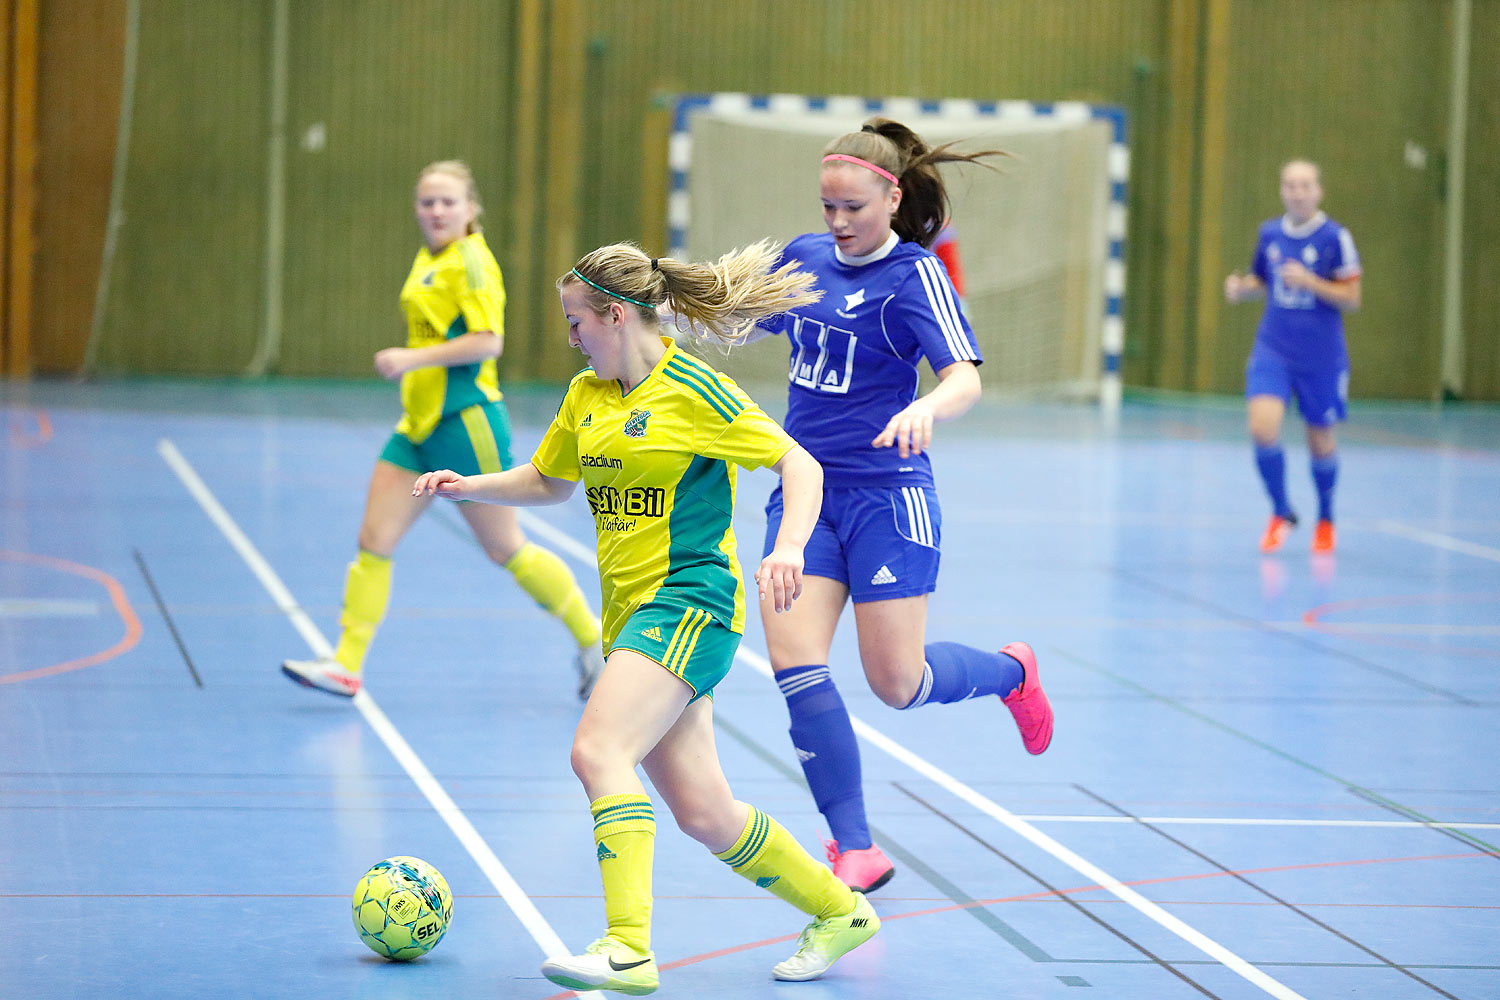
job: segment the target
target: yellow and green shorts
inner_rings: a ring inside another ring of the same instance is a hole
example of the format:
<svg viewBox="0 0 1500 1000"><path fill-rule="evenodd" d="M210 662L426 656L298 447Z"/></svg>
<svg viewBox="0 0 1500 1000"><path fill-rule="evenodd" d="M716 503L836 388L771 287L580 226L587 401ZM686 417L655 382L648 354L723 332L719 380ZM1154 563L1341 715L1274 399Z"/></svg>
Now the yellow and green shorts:
<svg viewBox="0 0 1500 1000"><path fill-rule="evenodd" d="M653 602L640 606L624 624L609 650L629 649L655 661L687 683L694 692L691 702L711 693L714 687L727 675L742 637L704 610L672 604Z"/></svg>
<svg viewBox="0 0 1500 1000"><path fill-rule="evenodd" d="M402 433L393 433L382 450L380 459L416 474L447 468L461 475L468 476L504 471L512 466L511 433L507 412L503 404L487 402L473 405L443 418L429 436L419 445Z"/></svg>

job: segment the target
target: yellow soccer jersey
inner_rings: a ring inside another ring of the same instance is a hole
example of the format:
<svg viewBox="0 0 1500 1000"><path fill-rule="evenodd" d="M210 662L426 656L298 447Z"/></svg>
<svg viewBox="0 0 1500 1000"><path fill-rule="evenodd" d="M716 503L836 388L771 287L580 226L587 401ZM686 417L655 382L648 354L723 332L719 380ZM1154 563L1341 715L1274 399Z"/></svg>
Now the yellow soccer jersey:
<svg viewBox="0 0 1500 1000"><path fill-rule="evenodd" d="M557 414L531 461L545 476L583 482L595 521L603 606L604 648L608 652L626 619L641 605L651 600L702 609L738 634L743 632L745 593L732 524L737 465L752 468L775 465L796 443L732 381L663 338L668 350L647 378L623 396L618 381L598 379L590 368L573 377Z"/></svg>
<svg viewBox="0 0 1500 1000"><path fill-rule="evenodd" d="M419 251L401 292L400 302L408 323L408 347L415 348L437 345L471 331L488 330L503 338L505 294L499 268L482 235L476 232L456 241L433 257L425 246ZM424 442L442 418L480 402L500 400L495 360L489 359L472 364L449 367L426 367L406 373L401 380L403 415L395 429L417 443Z"/></svg>

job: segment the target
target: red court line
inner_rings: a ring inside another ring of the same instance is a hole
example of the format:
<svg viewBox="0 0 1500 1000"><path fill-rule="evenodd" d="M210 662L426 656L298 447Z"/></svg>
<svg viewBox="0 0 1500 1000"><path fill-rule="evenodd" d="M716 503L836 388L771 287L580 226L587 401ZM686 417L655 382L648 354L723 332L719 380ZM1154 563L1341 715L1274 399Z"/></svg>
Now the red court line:
<svg viewBox="0 0 1500 1000"><path fill-rule="evenodd" d="M53 428L50 419L45 411L36 409L22 408L22 412L30 413L35 419L37 426L37 431L35 435L30 435L20 429L16 421L9 421L10 427L10 439L12 444L19 448L37 447L50 441L53 436Z"/></svg>
<svg viewBox="0 0 1500 1000"><path fill-rule="evenodd" d="M1500 594L1488 593L1465 594L1420 594L1362 598L1328 603L1316 606L1303 613L1302 622L1316 631L1369 643L1422 651L1493 658L1500 657L1500 650L1492 648L1460 647L1437 642L1374 634L1365 631L1342 627L1339 623L1323 621L1324 616L1347 611L1387 607L1454 604L1473 602L1500 602ZM1381 624L1410 624L1406 623L1376 623ZM1419 622L1411 627L1421 627Z"/></svg>
<svg viewBox="0 0 1500 1000"><path fill-rule="evenodd" d="M42 566L84 577L100 584L106 589L117 612L125 625L125 633L114 645L98 653L45 667L0 676L0 685L24 681L86 668L106 661L120 655L136 646L142 634L142 627L127 598L123 588L115 578L95 568L48 556L4 550L0 550L0 559L25 564Z"/></svg>
<svg viewBox="0 0 1500 1000"><path fill-rule="evenodd" d="M1353 860L1278 866L1230 871L1213 871L1191 875L1166 877L1122 882L1126 886L1138 886L1276 872L1404 862L1492 857L1487 851L1466 853ZM1049 890L1013 896L943 906L897 914L881 915L882 924L896 920L964 910L1003 903L1037 901L1068 895L1105 890L1099 884L1053 891ZM659 966L662 972L774 944L796 940L799 934L788 934L692 956ZM580 995L571 990L544 997L544 1000L564 1000ZM1111 899L1088 902L1116 902Z"/></svg>

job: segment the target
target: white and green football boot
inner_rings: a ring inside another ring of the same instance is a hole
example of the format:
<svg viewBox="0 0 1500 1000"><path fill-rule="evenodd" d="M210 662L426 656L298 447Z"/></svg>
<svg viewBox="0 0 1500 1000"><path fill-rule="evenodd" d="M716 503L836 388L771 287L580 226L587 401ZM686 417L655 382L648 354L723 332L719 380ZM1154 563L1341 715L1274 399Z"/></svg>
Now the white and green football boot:
<svg viewBox="0 0 1500 1000"><path fill-rule="evenodd" d="M609 990L633 996L650 994L659 987L658 967L652 953L640 954L624 944L609 937L603 937L591 943L583 954L550 958L541 965L541 973L553 983L576 991Z"/></svg>
<svg viewBox="0 0 1500 1000"><path fill-rule="evenodd" d="M853 910L845 914L811 922L802 932L799 938L797 951L790 957L773 968L774 979L786 981L806 981L821 977L837 959L867 941L880 929L880 919L863 893L856 893L857 902Z"/></svg>

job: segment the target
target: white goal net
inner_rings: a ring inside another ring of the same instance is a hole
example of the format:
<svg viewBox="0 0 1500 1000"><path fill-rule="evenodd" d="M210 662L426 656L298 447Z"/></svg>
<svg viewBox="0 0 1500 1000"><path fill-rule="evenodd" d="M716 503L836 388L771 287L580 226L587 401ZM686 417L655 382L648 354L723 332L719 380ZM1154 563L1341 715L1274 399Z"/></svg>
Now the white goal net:
<svg viewBox="0 0 1500 1000"><path fill-rule="evenodd" d="M1012 156L987 159L997 170L964 164L944 166L966 289L966 307L984 358L985 389L1006 394L1116 398L1122 333L1119 308L1123 289L1124 185L1127 164L1122 113L1081 104L1034 105L1028 102L920 101L719 94L679 101L671 151L673 186L669 212L674 256L706 260L760 238L786 239L824 229L816 184L824 144L877 113L905 123L931 144L959 140L961 150L1002 149ZM765 343L734 352L721 366L742 382L786 378L786 355Z"/></svg>

